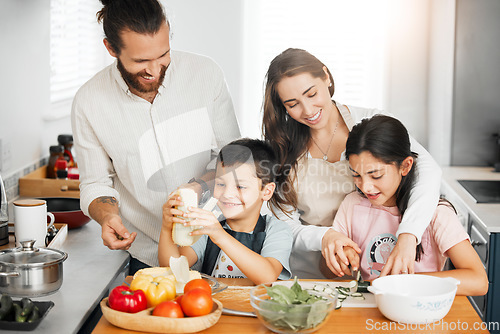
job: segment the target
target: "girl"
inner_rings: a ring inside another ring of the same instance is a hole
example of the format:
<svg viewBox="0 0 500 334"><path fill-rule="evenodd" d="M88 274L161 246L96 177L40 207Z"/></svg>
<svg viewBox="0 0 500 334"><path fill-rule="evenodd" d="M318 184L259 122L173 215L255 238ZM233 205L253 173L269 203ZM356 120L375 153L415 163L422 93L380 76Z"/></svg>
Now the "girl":
<svg viewBox="0 0 500 334"><path fill-rule="evenodd" d="M280 215L280 219L288 221L294 234L294 244L290 261L293 273L300 278L323 278L318 266L323 254L329 269L341 271L335 256L337 253L342 261L347 261L341 248L350 242L331 228L338 207L346 195L354 190L353 181L343 154L350 129L364 118L373 116L381 111L344 105L332 100L335 86L332 75L326 66L314 56L301 49L287 49L273 60L268 68L264 102L263 131L265 139L277 153L281 168L280 174L287 175L285 198L288 207L283 210L291 213L291 217ZM439 199L440 169L427 151L413 139L411 148L420 154L419 176L408 203L408 210L398 230L398 241L381 274L398 273L403 269L412 274L415 255L415 247L432 216Z"/></svg>
<svg viewBox="0 0 500 334"><path fill-rule="evenodd" d="M417 154L411 151L409 137L405 127L397 119L382 115L376 115L353 127L346 143L346 155L357 191L349 194L341 204L332 226L346 235L359 245L362 251L359 255L351 249L345 249L353 270L359 267L364 279L371 280L378 276L397 240L395 235L401 220L407 210L410 194L414 186L416 177ZM486 273L478 256L472 247L467 235L450 204L443 200L438 205L429 225L423 234L421 243L416 250L415 272L421 272L430 275L457 278L460 282L457 293L464 295L483 295L487 292L488 284ZM448 256L456 269L445 272L441 271Z"/></svg>

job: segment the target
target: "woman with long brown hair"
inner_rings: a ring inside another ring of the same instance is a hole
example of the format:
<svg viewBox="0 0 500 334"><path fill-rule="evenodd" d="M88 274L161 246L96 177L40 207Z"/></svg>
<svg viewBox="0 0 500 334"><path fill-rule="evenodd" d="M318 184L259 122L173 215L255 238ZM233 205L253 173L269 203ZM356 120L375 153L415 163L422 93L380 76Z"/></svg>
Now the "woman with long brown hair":
<svg viewBox="0 0 500 334"><path fill-rule="evenodd" d="M350 130L357 123L382 111L343 105L332 99L335 87L332 75L324 64L308 52L300 49L287 49L272 60L268 70L263 109L263 135L278 155L281 174L288 178L282 193L287 205L276 209L280 218L289 222L294 234L294 245L290 261L293 274L301 278L324 278L319 269L319 264L323 257L328 267L342 273L336 257L341 261L348 262L342 250L344 245L349 245L360 251L356 244L331 228L332 223L339 206L346 195L355 189L349 167L344 155L346 141ZM381 274L413 273L416 246L430 221L438 202L441 171L431 156L422 146L412 139L412 151L419 153L418 179L409 199L408 208L397 234L398 240Z"/></svg>

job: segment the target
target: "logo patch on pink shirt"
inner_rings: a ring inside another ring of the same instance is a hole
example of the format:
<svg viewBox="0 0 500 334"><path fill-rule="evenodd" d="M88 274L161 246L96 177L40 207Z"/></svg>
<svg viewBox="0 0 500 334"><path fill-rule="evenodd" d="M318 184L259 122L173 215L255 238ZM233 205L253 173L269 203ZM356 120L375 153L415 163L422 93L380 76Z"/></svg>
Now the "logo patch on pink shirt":
<svg viewBox="0 0 500 334"><path fill-rule="evenodd" d="M397 239L395 236L389 233L385 233L377 236L372 239L368 242L366 246L368 267L371 274L380 275L380 273L395 246Z"/></svg>

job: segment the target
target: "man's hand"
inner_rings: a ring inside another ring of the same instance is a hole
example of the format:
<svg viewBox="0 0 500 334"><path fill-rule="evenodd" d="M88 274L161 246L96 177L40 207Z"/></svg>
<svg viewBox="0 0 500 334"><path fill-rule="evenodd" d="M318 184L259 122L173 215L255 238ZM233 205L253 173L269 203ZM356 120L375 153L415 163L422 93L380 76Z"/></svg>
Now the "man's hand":
<svg viewBox="0 0 500 334"><path fill-rule="evenodd" d="M116 214L108 214L103 220L101 224L102 230L101 236L103 240L103 244L112 250L128 250L135 239L137 234L136 231L130 234L123 224L120 216Z"/></svg>
<svg viewBox="0 0 500 334"><path fill-rule="evenodd" d="M414 267L416 252L417 240L415 236L411 234L407 233L403 233L399 235L397 242L380 274L381 277L391 274L414 274Z"/></svg>
<svg viewBox="0 0 500 334"><path fill-rule="evenodd" d="M325 259L327 265L330 270L338 276L342 277L345 273L341 266L339 262L343 263L345 268L350 264L349 260L344 252L344 246L350 246L356 252L360 254L361 250L357 244L349 238L343 234L334 230L333 228L330 228L323 237L322 242L322 254Z"/></svg>
<svg viewBox="0 0 500 334"><path fill-rule="evenodd" d="M137 233L130 234L123 224L120 215L119 217L118 201L113 197L104 196L94 199L89 206L89 213L91 217L101 225L102 231L101 237L105 246L112 250L128 250L136 237Z"/></svg>

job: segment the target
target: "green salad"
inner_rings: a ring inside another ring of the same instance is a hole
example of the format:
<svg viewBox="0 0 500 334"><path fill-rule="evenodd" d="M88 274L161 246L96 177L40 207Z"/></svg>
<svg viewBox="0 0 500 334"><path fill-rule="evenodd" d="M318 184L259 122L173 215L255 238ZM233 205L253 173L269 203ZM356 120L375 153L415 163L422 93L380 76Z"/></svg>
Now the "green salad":
<svg viewBox="0 0 500 334"><path fill-rule="evenodd" d="M270 287L265 287L271 300L261 302L260 307L264 310L260 313L265 319L275 327L294 331L298 331L315 327L323 322L328 313L327 311L332 302L301 288L296 277L294 283L290 288L281 285L277 285Z"/></svg>

